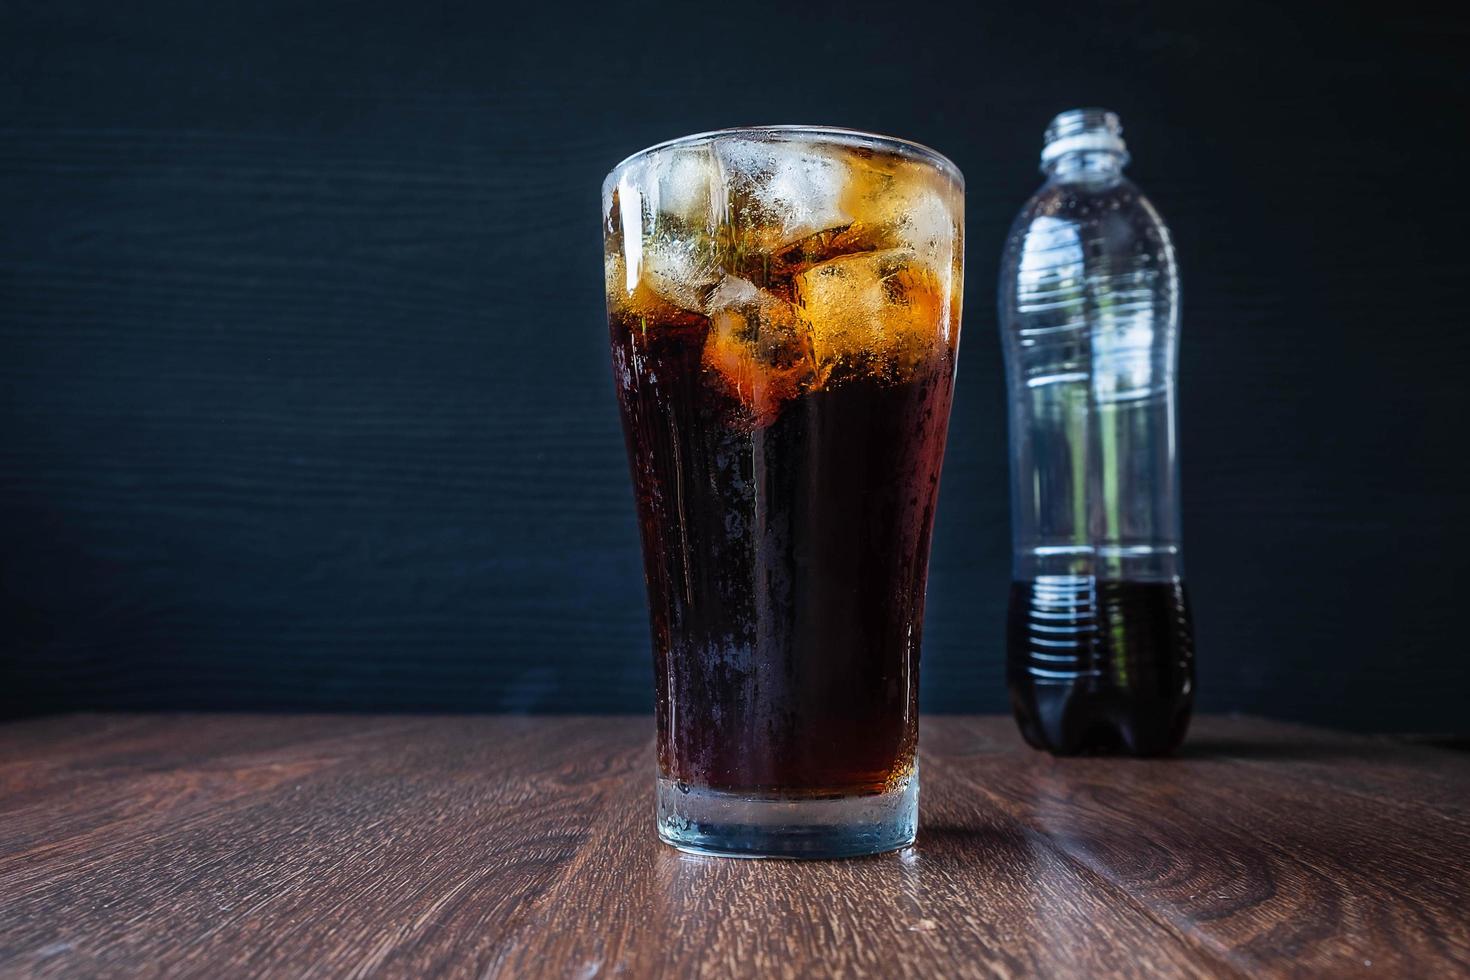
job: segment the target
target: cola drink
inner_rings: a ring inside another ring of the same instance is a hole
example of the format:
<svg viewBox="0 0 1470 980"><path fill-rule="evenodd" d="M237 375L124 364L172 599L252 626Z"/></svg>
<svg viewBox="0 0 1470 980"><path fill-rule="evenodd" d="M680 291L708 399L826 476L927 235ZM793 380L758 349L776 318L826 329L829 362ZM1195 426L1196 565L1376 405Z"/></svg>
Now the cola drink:
<svg viewBox="0 0 1470 980"><path fill-rule="evenodd" d="M639 506L653 628L661 772L685 786L792 797L877 793L910 774L917 734L917 674L925 572L952 377L949 357L939 357L911 379L895 383L862 377L798 396L767 425L754 426L739 397L702 377L697 365L706 336L655 326L658 337L638 346L628 323L614 321L618 361L642 360L622 391Z"/></svg>
<svg viewBox="0 0 1470 980"><path fill-rule="evenodd" d="M678 846L711 852L822 856L887 849L912 840L916 799L917 693L927 563L955 369L960 295L961 184L954 167L930 151L882 138L832 131L772 129L695 137L639 154L612 174L604 199L608 306L614 371L639 515L655 662L660 835Z"/></svg>

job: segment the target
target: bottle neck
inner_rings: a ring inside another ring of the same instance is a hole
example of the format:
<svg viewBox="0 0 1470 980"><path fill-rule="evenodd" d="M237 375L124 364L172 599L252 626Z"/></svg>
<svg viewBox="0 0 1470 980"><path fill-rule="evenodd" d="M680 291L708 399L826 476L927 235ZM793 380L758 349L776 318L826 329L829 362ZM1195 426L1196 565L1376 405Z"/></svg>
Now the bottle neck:
<svg viewBox="0 0 1470 980"><path fill-rule="evenodd" d="M1100 150L1081 150L1062 154L1045 165L1043 170L1050 179L1070 183L1110 183L1121 179L1127 159L1126 153Z"/></svg>
<svg viewBox="0 0 1470 980"><path fill-rule="evenodd" d="M1122 124L1116 113L1094 107L1068 110L1057 115L1046 130L1041 158L1043 172L1054 181L1094 184L1114 183L1122 179L1122 170L1129 160L1126 144L1122 137Z"/></svg>

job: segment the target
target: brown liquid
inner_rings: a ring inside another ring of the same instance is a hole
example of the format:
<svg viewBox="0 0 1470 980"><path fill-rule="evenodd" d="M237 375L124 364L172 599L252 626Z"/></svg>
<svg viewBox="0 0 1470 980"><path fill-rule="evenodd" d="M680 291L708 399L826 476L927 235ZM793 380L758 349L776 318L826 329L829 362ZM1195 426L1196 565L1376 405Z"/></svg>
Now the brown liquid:
<svg viewBox="0 0 1470 980"><path fill-rule="evenodd" d="M1062 755L1122 753L1147 756L1169 753L1179 745L1187 729L1193 702L1194 680L1193 630L1187 595L1182 582L1113 581L1057 576L1046 582L1014 582L1011 589L1008 623L1008 677L1012 706L1025 740L1034 747Z"/></svg>
<svg viewBox="0 0 1470 980"><path fill-rule="evenodd" d="M702 361L711 321L695 314L670 315L657 324L635 314L615 312L610 319L614 364L640 518L656 665L659 759L662 775L693 787L802 796L870 793L889 787L912 771L917 735L918 664L928 553L953 380L953 351L941 342L928 362L895 378L869 370L834 373L823 386L782 400L778 412L735 394Z"/></svg>

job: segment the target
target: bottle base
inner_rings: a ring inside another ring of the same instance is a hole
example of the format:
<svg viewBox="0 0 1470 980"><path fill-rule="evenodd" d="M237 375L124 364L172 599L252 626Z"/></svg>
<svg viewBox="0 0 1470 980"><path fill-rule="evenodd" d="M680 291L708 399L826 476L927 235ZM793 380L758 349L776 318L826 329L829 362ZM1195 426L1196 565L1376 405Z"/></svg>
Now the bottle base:
<svg viewBox="0 0 1470 980"><path fill-rule="evenodd" d="M660 840L686 852L724 857L814 859L853 857L887 852L912 844L917 832L918 774L916 769L898 788L879 794L823 799L759 797L699 788L680 789L676 781L659 778L657 785L657 827Z"/></svg>
<svg viewBox="0 0 1470 980"><path fill-rule="evenodd" d="M1080 575L1047 575L1013 583L1008 618L1008 684L1013 712L1026 743L1056 755L1126 755L1147 757L1171 754L1183 740L1191 716L1195 684L1193 628L1185 585L1178 576L1166 581L1101 579Z"/></svg>
<svg viewBox="0 0 1470 980"><path fill-rule="evenodd" d="M1143 758L1165 757L1174 754L1183 742L1190 721L1191 711L1188 705L1161 720L1145 722L1137 718L1114 718L1106 715L1092 718L1060 717L1054 712L1050 724L1038 718L1033 705L1023 706L1013 703L1013 714L1025 742L1032 748L1058 756L1129 756Z"/></svg>

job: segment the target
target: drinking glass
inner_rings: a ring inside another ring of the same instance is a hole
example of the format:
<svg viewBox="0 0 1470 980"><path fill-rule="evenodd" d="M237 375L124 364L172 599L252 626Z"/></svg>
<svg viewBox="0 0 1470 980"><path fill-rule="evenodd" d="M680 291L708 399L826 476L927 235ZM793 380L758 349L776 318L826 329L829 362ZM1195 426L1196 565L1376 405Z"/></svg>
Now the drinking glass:
<svg viewBox="0 0 1470 980"><path fill-rule="evenodd" d="M962 287L963 181L957 167L933 150L892 138L830 128L772 127L700 134L649 148L618 164L603 184L606 290L613 365L641 530L657 689L657 828L664 841L689 851L750 856L829 857L886 851L913 842L917 824L918 672L928 558L956 364Z"/></svg>

